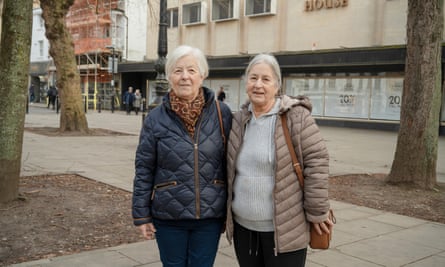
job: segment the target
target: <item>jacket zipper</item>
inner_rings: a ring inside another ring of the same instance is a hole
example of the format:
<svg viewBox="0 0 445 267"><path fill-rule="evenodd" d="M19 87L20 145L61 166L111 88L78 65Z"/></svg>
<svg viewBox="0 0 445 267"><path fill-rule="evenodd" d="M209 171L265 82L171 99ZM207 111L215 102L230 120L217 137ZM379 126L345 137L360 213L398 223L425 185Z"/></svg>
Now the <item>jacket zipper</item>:
<svg viewBox="0 0 445 267"><path fill-rule="evenodd" d="M278 159L276 148L276 143L275 144L275 163L274 170L275 168L274 183L274 188L272 194L273 204L274 214L273 218L274 232L274 244L275 242L274 251L274 255L277 256L278 256L278 234L276 224L276 216L277 218L276 211L276 205L275 200L276 200L275 196L276 176L277 165ZM278 131L283 128L282 127L278 127L279 122L280 123L278 119L275 125L275 131ZM281 133L282 136L285 133ZM275 143L277 141L275 139L274 141Z"/></svg>
<svg viewBox="0 0 445 267"><path fill-rule="evenodd" d="M195 143L194 146L194 158L195 162L194 167L194 172L195 192L196 190L195 197L196 215L196 219L199 219L200 217L200 196L199 179L199 175L198 166L199 168L198 159L198 144Z"/></svg>
<svg viewBox="0 0 445 267"><path fill-rule="evenodd" d="M201 217L200 204L200 196L199 175L199 163L198 158L199 160L198 145L199 135L201 127L202 119L202 115L205 111L203 110L197 123L197 127L195 126L196 131L195 134L195 139L191 138L194 148L194 176L195 192L196 190L195 197L195 201L196 213L195 218L198 219ZM183 123L181 119L177 119L177 120L183 127L189 137L192 137L188 133L184 123ZM205 104L204 109L206 108L207 104ZM154 195L154 190L153 193Z"/></svg>
<svg viewBox="0 0 445 267"><path fill-rule="evenodd" d="M274 188L272 193L273 205L273 214L274 214L273 218L274 236L274 241L275 245L273 249L274 251L274 256L278 256L278 237L276 225L276 213L275 196L275 178L274 181Z"/></svg>
<svg viewBox="0 0 445 267"><path fill-rule="evenodd" d="M220 180L214 180L213 183L215 185L219 185L224 186L225 185L224 181Z"/></svg>
<svg viewBox="0 0 445 267"><path fill-rule="evenodd" d="M201 215L200 204L200 195L199 174L199 154L198 143L201 126L202 120L202 112L201 115L197 125L194 138L194 177L195 189L196 193L195 193L196 219L200 219Z"/></svg>

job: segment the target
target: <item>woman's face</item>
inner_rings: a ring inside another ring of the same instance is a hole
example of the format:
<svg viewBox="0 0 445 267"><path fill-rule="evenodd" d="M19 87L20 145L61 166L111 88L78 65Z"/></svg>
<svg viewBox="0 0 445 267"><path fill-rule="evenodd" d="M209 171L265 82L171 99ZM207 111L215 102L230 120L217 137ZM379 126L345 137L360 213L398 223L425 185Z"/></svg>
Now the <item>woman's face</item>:
<svg viewBox="0 0 445 267"><path fill-rule="evenodd" d="M193 56L187 55L178 60L171 73L169 79L172 89L177 96L182 99L186 101L192 101L199 94L199 90L203 82L203 78L200 73L197 61Z"/></svg>
<svg viewBox="0 0 445 267"><path fill-rule="evenodd" d="M279 89L277 85L278 84L272 69L268 64L264 63L259 63L252 66L247 78L246 88L247 94L253 106L257 108L267 108L271 107L274 103L276 95Z"/></svg>

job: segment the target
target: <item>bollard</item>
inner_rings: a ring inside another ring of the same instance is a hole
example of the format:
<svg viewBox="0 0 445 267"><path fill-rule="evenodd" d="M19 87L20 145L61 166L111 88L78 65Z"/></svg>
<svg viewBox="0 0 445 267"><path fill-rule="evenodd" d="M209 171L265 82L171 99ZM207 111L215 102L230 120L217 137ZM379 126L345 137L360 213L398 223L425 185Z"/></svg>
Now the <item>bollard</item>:
<svg viewBox="0 0 445 267"><path fill-rule="evenodd" d="M115 105L114 107L115 104L114 102L115 98L114 100L114 95L111 95L111 112L114 113Z"/></svg>
<svg viewBox="0 0 445 267"><path fill-rule="evenodd" d="M146 100L147 99L143 98L141 104L141 111L144 112L146 111Z"/></svg>
<svg viewBox="0 0 445 267"><path fill-rule="evenodd" d="M26 105L26 114L30 113L29 112L29 99L27 96Z"/></svg>
<svg viewBox="0 0 445 267"><path fill-rule="evenodd" d="M85 96L84 99L84 112L87 113L87 104L88 106L87 100L87 96Z"/></svg>
<svg viewBox="0 0 445 267"><path fill-rule="evenodd" d="M98 113L101 113L101 103L102 105L101 97L99 97L98 102Z"/></svg>
<svg viewBox="0 0 445 267"><path fill-rule="evenodd" d="M55 104L56 108L56 112L58 115L60 107L59 96L56 96Z"/></svg>

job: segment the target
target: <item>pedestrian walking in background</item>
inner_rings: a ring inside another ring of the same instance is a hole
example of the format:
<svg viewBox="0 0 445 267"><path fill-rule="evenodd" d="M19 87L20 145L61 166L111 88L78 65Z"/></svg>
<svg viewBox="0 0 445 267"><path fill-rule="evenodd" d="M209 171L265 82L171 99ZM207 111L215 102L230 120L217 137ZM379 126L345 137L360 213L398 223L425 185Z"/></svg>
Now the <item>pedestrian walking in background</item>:
<svg viewBox="0 0 445 267"><path fill-rule="evenodd" d="M130 115L131 111L133 108L134 95L133 91L133 87L130 86L128 89L128 90L124 95L124 101L123 101L125 106L127 115Z"/></svg>
<svg viewBox="0 0 445 267"><path fill-rule="evenodd" d="M58 96L58 92L55 86L50 86L49 90L47 91L47 95L48 101L47 108L50 108L51 105L53 110L55 109L57 94Z"/></svg>
<svg viewBox="0 0 445 267"><path fill-rule="evenodd" d="M33 104L35 100L35 89L34 84L31 84L29 88L29 100L31 104Z"/></svg>
<svg viewBox="0 0 445 267"><path fill-rule="evenodd" d="M142 97L140 91L140 89L136 89L134 94L133 107L136 114L137 116L138 114L138 113L141 109Z"/></svg>
<svg viewBox="0 0 445 267"><path fill-rule="evenodd" d="M310 239L309 230L309 222L313 222L319 231L329 232L334 223L328 219L329 208L328 189L329 157L327 149L317 126L311 114L311 104L306 97L291 98L285 95L277 96L281 85L281 72L275 57L265 54L258 54L248 65L245 75L248 100L234 116L227 149L228 181L227 226L227 236L230 243L233 239L237 259L241 267L257 266L274 267L296 267L305 265L307 248ZM287 123L296 152L304 170L304 193L300 187L286 143L280 118L281 113L287 117Z"/></svg>
<svg viewBox="0 0 445 267"><path fill-rule="evenodd" d="M224 88L221 86L218 92L217 99L220 101L224 102L226 98L226 95L224 91Z"/></svg>
<svg viewBox="0 0 445 267"><path fill-rule="evenodd" d="M232 113L228 106L220 102L219 109L213 91L203 86L203 81L208 75L208 64L205 56L201 50L188 46L179 46L168 56L165 69L170 91L164 97L162 103L148 113L142 128L136 154L132 211L134 222L147 240L156 238L163 266L191 266L208 267L213 266L226 215L225 207L227 198L226 184L225 143L222 138L228 135L231 127ZM222 120L218 119L220 113Z"/></svg>

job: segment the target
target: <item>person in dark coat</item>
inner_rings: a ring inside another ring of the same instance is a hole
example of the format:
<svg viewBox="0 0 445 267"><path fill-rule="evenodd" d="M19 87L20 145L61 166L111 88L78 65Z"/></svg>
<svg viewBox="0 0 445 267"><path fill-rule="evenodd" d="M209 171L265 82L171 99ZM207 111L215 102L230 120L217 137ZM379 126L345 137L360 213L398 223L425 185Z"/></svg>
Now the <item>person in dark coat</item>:
<svg viewBox="0 0 445 267"><path fill-rule="evenodd" d="M47 93L48 101L47 108L50 108L51 105L53 110L54 109L55 109L56 100L58 93L57 89L53 86L50 86L50 87Z"/></svg>
<svg viewBox="0 0 445 267"><path fill-rule="evenodd" d="M217 99L220 101L224 102L226 98L226 95L224 91L224 89L221 85L219 92L218 93Z"/></svg>
<svg viewBox="0 0 445 267"><path fill-rule="evenodd" d="M213 266L226 216L226 175L225 138L230 132L232 117L231 109L226 104L215 101L215 93L201 84L208 75L208 65L204 54L198 49L188 46L180 46L169 55L166 64L166 74L171 90L164 97L162 103L148 114L144 121L136 153L132 213L134 221L146 239L156 239L163 266L193 266L208 267ZM218 118L219 109L222 119Z"/></svg>
<svg viewBox="0 0 445 267"><path fill-rule="evenodd" d="M128 90L124 95L124 102L126 110L127 115L130 115L131 111L133 108L134 95L133 91L133 87L130 86L128 89Z"/></svg>
<svg viewBox="0 0 445 267"><path fill-rule="evenodd" d="M31 104L34 102L35 98L35 89L34 84L31 84L29 88L29 100Z"/></svg>

